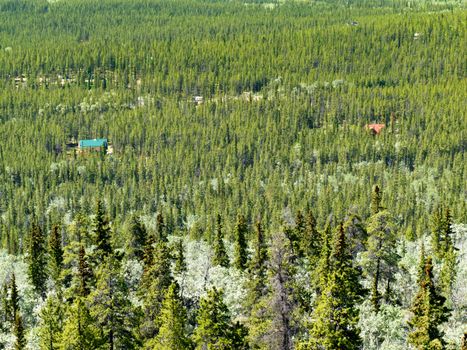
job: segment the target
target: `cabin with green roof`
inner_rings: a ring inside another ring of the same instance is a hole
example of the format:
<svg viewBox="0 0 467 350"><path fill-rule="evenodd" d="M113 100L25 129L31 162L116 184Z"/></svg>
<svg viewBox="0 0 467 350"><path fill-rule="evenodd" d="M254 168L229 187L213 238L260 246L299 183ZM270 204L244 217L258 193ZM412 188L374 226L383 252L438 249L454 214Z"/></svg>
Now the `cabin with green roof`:
<svg viewBox="0 0 467 350"><path fill-rule="evenodd" d="M107 139L88 139L86 140L80 140L78 144L78 147L81 152L97 152L104 151L106 152L108 147L108 143Z"/></svg>

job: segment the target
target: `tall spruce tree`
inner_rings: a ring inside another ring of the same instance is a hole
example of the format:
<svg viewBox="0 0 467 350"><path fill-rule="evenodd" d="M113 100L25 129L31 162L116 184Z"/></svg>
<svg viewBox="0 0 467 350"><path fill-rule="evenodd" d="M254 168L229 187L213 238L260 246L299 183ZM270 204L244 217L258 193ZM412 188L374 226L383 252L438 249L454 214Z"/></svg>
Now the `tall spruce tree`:
<svg viewBox="0 0 467 350"><path fill-rule="evenodd" d="M51 230L49 240L49 257L50 255L49 264L49 268L53 279L55 283L55 286L59 284L60 277L63 265L63 258L64 252L62 246L62 239L59 225L54 224Z"/></svg>
<svg viewBox="0 0 467 350"><path fill-rule="evenodd" d="M45 239L42 230L34 219L30 230L28 254L28 276L36 292L44 298L46 293L47 271L47 253Z"/></svg>
<svg viewBox="0 0 467 350"><path fill-rule="evenodd" d="M373 188L371 196L371 206L370 211L371 215L375 215L376 214L382 209L383 209L381 205L382 197L382 190L381 192L379 185L374 185Z"/></svg>
<svg viewBox="0 0 467 350"><path fill-rule="evenodd" d="M156 338L149 340L146 347L155 350L182 350L191 348L191 342L187 335L187 313L182 300L179 294L179 289L176 282L172 282L172 283L167 290L164 297L158 323L161 327Z"/></svg>
<svg viewBox="0 0 467 350"><path fill-rule="evenodd" d="M180 275L186 272L187 270L187 266L185 258L184 247L182 238L181 240L180 238L176 244L175 259L174 273L178 275Z"/></svg>
<svg viewBox="0 0 467 350"><path fill-rule="evenodd" d="M78 281L78 295L82 297L88 296L91 290L91 286L94 279L94 275L91 267L88 262L84 247L81 245L79 250L78 261L78 271L77 275Z"/></svg>
<svg viewBox="0 0 467 350"><path fill-rule="evenodd" d="M226 252L225 246L223 238L222 223L222 219L220 214L217 215L215 240L214 241L214 253L212 262L214 266L218 265L224 267L229 267L229 258Z"/></svg>
<svg viewBox="0 0 467 350"><path fill-rule="evenodd" d="M96 205L96 209L95 216L93 220L93 237L94 243L96 247L94 253L95 264L97 265L103 262L107 256L109 256L112 252L111 241L111 230L107 219L105 215L103 204L101 200L97 198Z"/></svg>
<svg viewBox="0 0 467 350"><path fill-rule="evenodd" d="M10 283L10 292L9 305L8 309L11 313L9 317L10 321L14 323L15 317L15 316L19 311L20 313L19 302L19 294L16 282L16 277L14 273L12 273L12 275Z"/></svg>
<svg viewBox="0 0 467 350"><path fill-rule="evenodd" d="M250 262L249 273L250 277L249 282L249 300L250 306L255 304L265 292L267 281L267 268L268 254L263 227L260 221L258 221L255 226L256 230L256 239L254 247L254 254Z"/></svg>
<svg viewBox="0 0 467 350"><path fill-rule="evenodd" d="M305 216L305 231L300 243L301 248L300 248L303 253L310 261L310 263L314 263L318 260L321 247L321 236L317 229L317 222L311 210L312 209L308 209Z"/></svg>
<svg viewBox="0 0 467 350"><path fill-rule="evenodd" d="M88 307L87 307L85 299L78 296L68 308L66 315L59 350L92 350L99 349L102 344L101 332L96 325L96 320L91 315Z"/></svg>
<svg viewBox="0 0 467 350"><path fill-rule="evenodd" d="M419 282L419 290L415 298L411 309L413 316L408 322L411 331L408 336L408 341L419 350L433 350L444 349L445 343L443 337L443 333L439 328L440 325L448 320L449 314L449 310L445 305L446 298L441 295L434 283L433 272L432 258L428 257L425 262L423 275Z"/></svg>
<svg viewBox="0 0 467 350"><path fill-rule="evenodd" d="M43 307L40 312L39 319L39 326L38 331L40 342L40 346L41 350L58 350L62 341L61 337L63 329L64 313L64 305L57 295L49 294Z"/></svg>
<svg viewBox="0 0 467 350"><path fill-rule="evenodd" d="M130 301L128 288L120 271L120 262L115 256L109 256L105 263L101 265L96 274L97 280L95 290L89 295L90 305L90 314L96 321L102 333L102 340L106 347L111 350L118 349L136 349L140 346L138 332L139 314Z"/></svg>
<svg viewBox="0 0 467 350"><path fill-rule="evenodd" d="M173 278L171 274L171 270L172 258L169 247L165 241L159 241L154 247L152 260L149 265L145 265L139 289L139 293L142 298L144 315L143 322L141 328L143 336L146 340L153 338L157 335L159 327L158 318L167 288L171 285Z"/></svg>
<svg viewBox="0 0 467 350"><path fill-rule="evenodd" d="M360 349L362 343L357 326L359 315L357 307L358 303L363 299L364 291L360 283L360 271L352 265L352 258L348 251L343 224L341 223L337 232L333 251L331 257L331 269L322 293L318 297L316 305L312 315L313 323L310 332L310 339L307 343L301 344L300 349L318 349L329 350L340 349L345 350Z"/></svg>
<svg viewBox="0 0 467 350"><path fill-rule="evenodd" d="M244 328L232 324L229 311L223 300L223 291L214 288L208 292L207 296L201 299L197 319L197 325L192 336L196 350L213 349L225 350L232 349L239 349L237 350L247 349L247 345L245 339L245 333Z"/></svg>
<svg viewBox="0 0 467 350"><path fill-rule="evenodd" d="M23 320L20 312L18 310L15 314L14 323L14 327L13 332L15 336L15 340L14 349L17 350L21 350L25 349L26 343Z"/></svg>
<svg viewBox="0 0 467 350"><path fill-rule="evenodd" d="M235 230L235 239L234 262L234 266L238 269L243 271L246 269L248 260L247 245L247 237L248 227L245 218L242 214L238 214Z"/></svg>
<svg viewBox="0 0 467 350"><path fill-rule="evenodd" d="M142 261L144 257L144 247L146 242L147 236L147 232L143 224L138 216L132 215L130 219L129 227L128 232L129 230L128 255Z"/></svg>
<svg viewBox="0 0 467 350"><path fill-rule="evenodd" d="M156 217L157 238L160 241L167 242L167 235L166 224L165 226L163 215L160 213L158 213Z"/></svg>
<svg viewBox="0 0 467 350"><path fill-rule="evenodd" d="M397 264L400 258L396 251L397 238L391 214L386 209L371 216L368 222L368 229L367 250L361 254L366 273L372 278L371 299L375 310L379 310L382 295L380 291L380 285L382 281L386 281L386 289L387 295L386 299L389 300L390 284L397 269Z"/></svg>

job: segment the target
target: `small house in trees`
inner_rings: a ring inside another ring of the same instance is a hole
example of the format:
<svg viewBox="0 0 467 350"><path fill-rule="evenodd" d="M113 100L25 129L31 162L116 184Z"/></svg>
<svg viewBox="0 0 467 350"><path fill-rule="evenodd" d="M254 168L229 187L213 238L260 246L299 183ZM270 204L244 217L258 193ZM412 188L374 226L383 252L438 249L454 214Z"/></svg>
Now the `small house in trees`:
<svg viewBox="0 0 467 350"><path fill-rule="evenodd" d="M108 147L108 143L107 139L91 139L87 140L80 140L78 146L80 152L100 152L102 151L107 152Z"/></svg>
<svg viewBox="0 0 467 350"><path fill-rule="evenodd" d="M373 135L377 135L381 133L382 129L385 128L385 124L368 124L367 126L366 124L366 129L370 130L370 131Z"/></svg>

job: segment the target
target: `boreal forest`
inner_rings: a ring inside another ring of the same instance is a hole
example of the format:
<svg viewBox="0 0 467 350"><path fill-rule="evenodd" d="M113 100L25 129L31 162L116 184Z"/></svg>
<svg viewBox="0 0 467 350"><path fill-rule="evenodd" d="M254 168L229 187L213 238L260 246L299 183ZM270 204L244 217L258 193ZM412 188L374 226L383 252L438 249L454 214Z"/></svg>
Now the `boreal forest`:
<svg viewBox="0 0 467 350"><path fill-rule="evenodd" d="M0 0L0 349L29 350L215 350L444 350L467 350L467 32L467 1L457 0Z"/></svg>

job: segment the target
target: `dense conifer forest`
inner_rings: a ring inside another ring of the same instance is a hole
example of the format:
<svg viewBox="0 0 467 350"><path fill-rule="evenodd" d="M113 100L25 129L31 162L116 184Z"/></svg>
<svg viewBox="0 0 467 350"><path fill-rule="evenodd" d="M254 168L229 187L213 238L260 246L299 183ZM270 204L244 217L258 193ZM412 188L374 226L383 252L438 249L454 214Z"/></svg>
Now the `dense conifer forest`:
<svg viewBox="0 0 467 350"><path fill-rule="evenodd" d="M465 0L51 0L0 0L0 349L82 350L113 349L208 350L212 349L315 350L440 350L467 349L467 79L467 13ZM80 140L106 139L105 148L86 150Z"/></svg>

